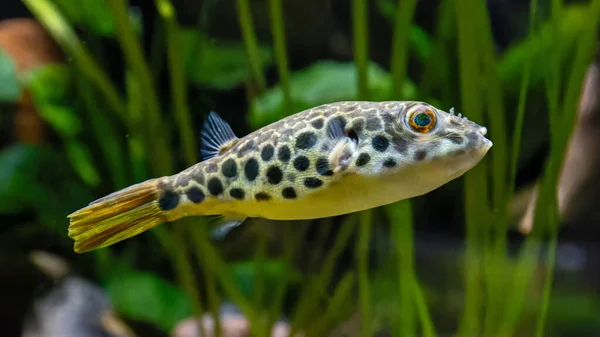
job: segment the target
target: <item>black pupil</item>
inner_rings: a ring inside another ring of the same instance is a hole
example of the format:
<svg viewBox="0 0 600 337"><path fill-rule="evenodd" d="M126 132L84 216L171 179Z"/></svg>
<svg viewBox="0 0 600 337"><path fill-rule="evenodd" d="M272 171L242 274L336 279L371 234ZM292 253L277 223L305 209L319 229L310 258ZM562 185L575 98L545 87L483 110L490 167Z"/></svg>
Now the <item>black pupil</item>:
<svg viewBox="0 0 600 337"><path fill-rule="evenodd" d="M416 124L421 127L425 127L429 125L431 122L431 118L425 113L420 113L414 118L415 124Z"/></svg>

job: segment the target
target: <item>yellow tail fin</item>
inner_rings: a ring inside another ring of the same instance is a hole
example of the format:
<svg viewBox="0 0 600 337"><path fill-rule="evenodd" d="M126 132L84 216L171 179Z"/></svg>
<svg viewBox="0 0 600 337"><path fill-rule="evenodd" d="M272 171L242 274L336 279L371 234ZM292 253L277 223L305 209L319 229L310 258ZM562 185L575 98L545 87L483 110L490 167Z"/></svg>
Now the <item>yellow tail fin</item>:
<svg viewBox="0 0 600 337"><path fill-rule="evenodd" d="M69 215L70 223L68 233L69 237L75 240L74 249L77 254L108 246L141 233L165 222L164 212L158 205L158 179L152 179L123 189L106 196L91 203L87 206Z"/></svg>

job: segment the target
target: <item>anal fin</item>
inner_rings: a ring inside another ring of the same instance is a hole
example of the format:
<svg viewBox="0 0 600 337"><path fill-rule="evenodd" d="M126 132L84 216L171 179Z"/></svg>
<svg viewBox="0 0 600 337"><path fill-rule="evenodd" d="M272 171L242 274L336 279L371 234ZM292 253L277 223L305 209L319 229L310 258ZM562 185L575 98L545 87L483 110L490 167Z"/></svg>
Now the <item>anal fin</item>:
<svg viewBox="0 0 600 337"><path fill-rule="evenodd" d="M225 239L233 230L241 225L246 219L246 218L242 216L228 215L218 215L213 217L208 221L215 229L211 230L210 235L213 240L221 241Z"/></svg>

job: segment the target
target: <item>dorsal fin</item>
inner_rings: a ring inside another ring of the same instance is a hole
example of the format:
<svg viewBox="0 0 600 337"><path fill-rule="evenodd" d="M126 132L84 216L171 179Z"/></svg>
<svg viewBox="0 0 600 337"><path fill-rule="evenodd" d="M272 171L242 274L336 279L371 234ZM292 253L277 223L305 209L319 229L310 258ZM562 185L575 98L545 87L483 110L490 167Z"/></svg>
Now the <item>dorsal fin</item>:
<svg viewBox="0 0 600 337"><path fill-rule="evenodd" d="M201 133L201 139L202 143L201 148L201 155L204 161L205 160L212 158L228 148L229 148L239 140L232 130L228 123L223 120L216 112L211 111L206 121L203 126Z"/></svg>

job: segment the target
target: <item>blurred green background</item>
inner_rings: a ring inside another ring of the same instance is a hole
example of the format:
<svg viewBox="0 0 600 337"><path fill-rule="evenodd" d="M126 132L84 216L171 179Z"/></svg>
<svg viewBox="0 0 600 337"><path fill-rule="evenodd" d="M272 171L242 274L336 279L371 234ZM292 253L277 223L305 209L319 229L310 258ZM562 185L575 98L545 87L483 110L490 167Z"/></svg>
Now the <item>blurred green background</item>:
<svg viewBox="0 0 600 337"><path fill-rule="evenodd" d="M598 51L600 1L426 0L3 0L0 6L0 334L4 336L284 336L600 336L600 219L596 192L600 175L600 59ZM218 112L240 137L287 115L325 103L346 100L423 100L447 111L452 108L488 128L494 146L477 168L425 196L356 214L312 221L279 222L251 219L223 241L210 240L206 219L187 219L160 227L111 247L80 255L73 253L66 215L111 192L149 178L176 173L199 161L199 129L210 111ZM528 223L522 216L538 201ZM203 317L200 328L185 319Z"/></svg>

